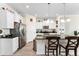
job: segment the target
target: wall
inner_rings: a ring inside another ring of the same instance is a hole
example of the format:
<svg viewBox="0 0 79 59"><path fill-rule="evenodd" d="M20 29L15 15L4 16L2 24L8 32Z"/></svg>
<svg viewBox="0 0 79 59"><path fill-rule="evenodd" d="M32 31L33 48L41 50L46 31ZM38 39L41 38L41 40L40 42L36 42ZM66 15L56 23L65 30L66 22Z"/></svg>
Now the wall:
<svg viewBox="0 0 79 59"><path fill-rule="evenodd" d="M27 40L26 41L27 43L34 40L32 39L35 39L36 35L36 17L29 15L27 15L26 18L26 38ZM33 21L30 21L30 19L33 19Z"/></svg>
<svg viewBox="0 0 79 59"><path fill-rule="evenodd" d="M73 35L75 33L72 31L77 30L79 33L79 15L68 15L68 17L72 20L70 22L66 22L65 25L65 30L66 32L64 33L69 34Z"/></svg>

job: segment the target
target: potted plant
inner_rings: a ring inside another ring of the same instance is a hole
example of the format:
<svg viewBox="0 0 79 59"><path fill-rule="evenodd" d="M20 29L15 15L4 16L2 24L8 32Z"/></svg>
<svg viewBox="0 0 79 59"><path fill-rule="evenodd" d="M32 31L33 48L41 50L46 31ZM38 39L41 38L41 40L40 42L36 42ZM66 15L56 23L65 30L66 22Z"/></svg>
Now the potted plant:
<svg viewBox="0 0 79 59"><path fill-rule="evenodd" d="M74 35L78 35L77 31L74 31Z"/></svg>

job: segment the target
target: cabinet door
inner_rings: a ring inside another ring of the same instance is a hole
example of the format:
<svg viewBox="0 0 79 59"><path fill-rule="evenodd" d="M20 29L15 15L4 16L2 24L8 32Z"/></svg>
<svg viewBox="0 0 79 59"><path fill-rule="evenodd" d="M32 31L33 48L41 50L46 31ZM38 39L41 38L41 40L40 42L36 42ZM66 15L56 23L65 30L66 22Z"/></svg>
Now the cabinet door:
<svg viewBox="0 0 79 59"><path fill-rule="evenodd" d="M0 14L0 28L14 28L14 14L8 11L1 11Z"/></svg>
<svg viewBox="0 0 79 59"><path fill-rule="evenodd" d="M14 22L16 22L20 23L20 19L17 13L14 15Z"/></svg>
<svg viewBox="0 0 79 59"><path fill-rule="evenodd" d="M14 14L8 11L7 10L7 15L6 13L7 19L7 28L14 28Z"/></svg>
<svg viewBox="0 0 79 59"><path fill-rule="evenodd" d="M1 44L0 42L1 46L1 53L0 54L3 55L12 55L12 39L8 39L7 37L7 39L3 38L1 40L0 38Z"/></svg>
<svg viewBox="0 0 79 59"><path fill-rule="evenodd" d="M0 28L6 28L7 24L6 26L7 23L5 11L1 11L0 14Z"/></svg>
<svg viewBox="0 0 79 59"><path fill-rule="evenodd" d="M18 37L14 38L13 39L13 53L17 51L16 50L18 49Z"/></svg>

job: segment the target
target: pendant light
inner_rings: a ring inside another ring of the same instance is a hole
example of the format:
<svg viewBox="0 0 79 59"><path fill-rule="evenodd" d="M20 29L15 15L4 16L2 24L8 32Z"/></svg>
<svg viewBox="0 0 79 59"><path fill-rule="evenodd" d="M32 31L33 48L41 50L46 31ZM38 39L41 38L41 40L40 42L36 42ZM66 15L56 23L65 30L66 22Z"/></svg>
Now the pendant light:
<svg viewBox="0 0 79 59"><path fill-rule="evenodd" d="M64 14L62 19L61 17L61 22L64 23L67 21L68 22L70 22L72 20L70 19L66 16L66 3L63 3L64 7Z"/></svg>
<svg viewBox="0 0 79 59"><path fill-rule="evenodd" d="M53 23L54 22L52 18L51 20L50 14L49 16L50 13L49 9L50 11L50 7L51 3L48 3L48 20L47 18L48 21L46 22Z"/></svg>
<svg viewBox="0 0 79 59"><path fill-rule="evenodd" d="M66 18L64 13L64 15L64 19L65 17L66 22L70 22L71 20L71 19L67 17ZM66 3L64 3L64 11L66 14Z"/></svg>
<svg viewBox="0 0 79 59"><path fill-rule="evenodd" d="M65 20L63 19L60 20L62 21L60 22L65 23Z"/></svg>
<svg viewBox="0 0 79 59"><path fill-rule="evenodd" d="M72 20L68 18L66 21L69 22Z"/></svg>
<svg viewBox="0 0 79 59"><path fill-rule="evenodd" d="M62 22L60 23L64 23L65 21L65 3L63 3L63 8L64 6L63 10L64 8L63 12L64 10L64 14L60 21Z"/></svg>
<svg viewBox="0 0 79 59"><path fill-rule="evenodd" d="M48 12L47 23L51 22L48 20L50 20L49 17L49 11L50 7L49 9L50 3L48 3Z"/></svg>

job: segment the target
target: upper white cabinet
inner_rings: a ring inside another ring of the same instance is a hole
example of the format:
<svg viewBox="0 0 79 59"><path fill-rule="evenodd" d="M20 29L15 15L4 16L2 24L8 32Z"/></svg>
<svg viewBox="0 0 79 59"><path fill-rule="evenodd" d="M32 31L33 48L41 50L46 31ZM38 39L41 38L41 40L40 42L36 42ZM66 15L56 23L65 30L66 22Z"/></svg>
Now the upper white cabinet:
<svg viewBox="0 0 79 59"><path fill-rule="evenodd" d="M16 13L15 12L14 18L14 22L16 22L20 23L20 18L18 14Z"/></svg>
<svg viewBox="0 0 79 59"><path fill-rule="evenodd" d="M11 12L7 10L2 10L4 11L0 11L0 28L14 28L14 14Z"/></svg>
<svg viewBox="0 0 79 59"><path fill-rule="evenodd" d="M17 13L15 13L14 18L14 22L16 22L20 23L21 20L22 24L24 20L22 16Z"/></svg>

